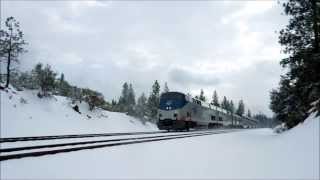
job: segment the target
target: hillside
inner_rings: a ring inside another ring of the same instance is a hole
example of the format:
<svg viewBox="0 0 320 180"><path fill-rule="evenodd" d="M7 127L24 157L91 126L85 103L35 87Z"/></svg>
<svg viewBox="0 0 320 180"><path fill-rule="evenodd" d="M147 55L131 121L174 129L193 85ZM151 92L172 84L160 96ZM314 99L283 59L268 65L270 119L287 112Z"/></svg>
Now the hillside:
<svg viewBox="0 0 320 180"><path fill-rule="evenodd" d="M85 103L78 104L81 114L73 110L70 100L67 99L61 96L54 96L51 98L43 98L41 99L36 96L37 92L28 90L22 91L16 91L11 88L7 91L0 91L1 97L1 137L24 136L49 135L67 134L88 133L122 132L135 131L148 131L157 130L157 128L154 124L148 123L144 124L139 120L127 115L123 113L111 112L100 109L97 109L92 112L88 110L88 105Z"/></svg>

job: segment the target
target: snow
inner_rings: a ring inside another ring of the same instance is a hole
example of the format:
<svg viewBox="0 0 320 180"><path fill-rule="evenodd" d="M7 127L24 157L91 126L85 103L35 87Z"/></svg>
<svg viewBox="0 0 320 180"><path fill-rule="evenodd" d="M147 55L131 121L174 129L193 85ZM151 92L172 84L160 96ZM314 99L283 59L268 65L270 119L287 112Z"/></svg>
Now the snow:
<svg viewBox="0 0 320 180"><path fill-rule="evenodd" d="M259 129L237 132L181 139L130 145L89 150L32 158L27 158L16 160L2 161L1 166L2 178L29 178L34 179L57 178L83 178L87 179L100 178L123 178L127 179L142 178L152 179L159 178L185 178L192 179L207 178L250 179L319 179L319 118L310 117L304 123L293 129L282 134L274 134L271 129Z"/></svg>
<svg viewBox="0 0 320 180"><path fill-rule="evenodd" d="M90 112L86 103L79 104L79 108L82 114L80 114L73 110L70 101L64 97L60 96L55 96L49 99L45 98L40 99L36 95L38 91L29 91L31 90L21 91L9 90L8 92L0 91L1 97L1 137L28 136L49 135L68 134L91 133L125 132L138 131L151 131L158 130L154 124L148 123L144 124L139 120L121 113L105 111L100 109ZM21 103L22 99L26 100L26 103ZM93 117L88 119L87 115Z"/></svg>
<svg viewBox="0 0 320 180"><path fill-rule="evenodd" d="M38 157L34 157L5 161L1 161L1 178L24 179L46 179L51 178L67 179L71 178L80 179L92 179L96 178L111 179L119 178L130 179L212 179L319 179L319 133L320 119L313 114L302 123L290 130L280 134L276 134L270 129L257 129L234 132L230 133L146 143L128 145L78 151ZM138 122L130 123L131 118L122 114L107 112L108 118L98 118L99 113L93 114L94 118L89 120L83 116L73 113L73 110L62 110L69 106L62 97L57 97L57 101L51 101L45 102L34 99L32 92L26 94L29 103L34 101L35 105L25 104L20 104L14 99L3 103L12 107L2 107L7 114L1 117L16 117L20 121L8 122L7 118L2 125L7 128L15 126L16 130L0 129L5 131L5 135L23 134L25 135L46 133L53 134L71 132L85 132L102 131L112 126L119 130L153 129L149 126L146 127ZM26 130L17 122L24 122L25 127L31 129L32 125L27 123L41 123L42 130ZM36 111L31 108L37 108L44 112L37 116L30 112ZM57 115L61 111L68 114L69 118ZM12 106L14 102L19 109L18 114ZM32 114L32 119L24 120L23 117L27 117ZM57 102L62 107L54 107ZM8 115L9 112L15 112L15 115ZM2 101L8 96L2 95ZM46 109L50 116L46 117ZM81 128L84 124L88 129ZM54 131L58 127L63 129Z"/></svg>

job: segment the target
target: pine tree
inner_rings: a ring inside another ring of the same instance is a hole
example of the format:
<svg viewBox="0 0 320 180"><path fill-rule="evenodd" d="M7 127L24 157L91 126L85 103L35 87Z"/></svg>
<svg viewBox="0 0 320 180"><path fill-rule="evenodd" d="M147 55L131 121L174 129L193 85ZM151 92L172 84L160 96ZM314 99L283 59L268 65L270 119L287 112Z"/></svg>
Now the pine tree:
<svg viewBox="0 0 320 180"><path fill-rule="evenodd" d="M34 78L33 77L30 72L26 71L27 72L16 73L12 72L11 79L11 84L17 89L18 89L22 90L23 88L30 89L35 89L39 88L36 83Z"/></svg>
<svg viewBox="0 0 320 180"><path fill-rule="evenodd" d="M135 110L134 108L136 104L135 99L135 92L134 92L132 84L129 84L128 94L127 101L128 105L127 103L128 114L131 115L135 115Z"/></svg>
<svg viewBox="0 0 320 180"><path fill-rule="evenodd" d="M245 106L242 99L241 101L240 99L236 113L237 115L242 116L243 115L245 110Z"/></svg>
<svg viewBox="0 0 320 180"><path fill-rule="evenodd" d="M65 77L63 73L60 76L60 77L57 83L59 85L57 85L58 87L59 95L68 97L71 96L71 88L70 84L66 81L65 82Z"/></svg>
<svg viewBox="0 0 320 180"><path fill-rule="evenodd" d="M163 93L166 93L170 91L168 87L167 82L165 82L164 86Z"/></svg>
<svg viewBox="0 0 320 180"><path fill-rule="evenodd" d="M159 95L160 91L160 86L157 80L156 80L153 85L152 87L152 91L148 99L148 111L149 116L151 119L155 119L157 114L159 104L160 94Z"/></svg>
<svg viewBox="0 0 320 180"><path fill-rule="evenodd" d="M251 112L248 108L247 113L247 117L251 117Z"/></svg>
<svg viewBox="0 0 320 180"><path fill-rule="evenodd" d="M216 89L213 94L212 100L212 104L219 107L220 106L218 98L218 93L217 95Z"/></svg>
<svg viewBox="0 0 320 180"><path fill-rule="evenodd" d="M8 17L5 22L5 29L0 29L0 61L5 61L7 65L6 68L7 72L6 77L6 82L5 87L8 87L10 82L10 76L12 65L13 62L17 63L19 62L18 57L18 55L26 51L23 47L27 44L26 43L24 39L24 35L21 29L20 30L20 25L18 21L13 17Z"/></svg>
<svg viewBox="0 0 320 180"><path fill-rule="evenodd" d="M118 106L120 107L118 107L120 112L127 112L128 110L129 101L128 103L129 89L129 87L127 82L126 81L123 85L122 90L121 97L120 95Z"/></svg>
<svg viewBox="0 0 320 180"><path fill-rule="evenodd" d="M270 107L276 115L276 118L281 121L286 123L290 128L302 121L308 116L308 112L312 107L314 111L320 112L320 60L320 35L319 31L320 21L320 3L315 0L308 0L304 1L298 0L290 0L283 4L285 14L290 16L290 21L286 28L280 31L279 42L285 47L284 52L289 56L281 60L281 65L288 69L286 74L281 77L279 88L271 92L271 100Z"/></svg>
<svg viewBox="0 0 320 180"><path fill-rule="evenodd" d="M112 99L111 104L113 110L114 108L117 104L116 100Z"/></svg>
<svg viewBox="0 0 320 180"><path fill-rule="evenodd" d="M127 102L128 100L128 105L133 106L136 104L135 99L135 94L132 84L129 84L128 94L128 98Z"/></svg>
<svg viewBox="0 0 320 180"><path fill-rule="evenodd" d="M40 91L38 94L39 97L45 97L50 96L50 92L52 92L55 88L56 85L55 82L56 73L52 70L50 65L47 64L44 68L41 63L38 63L32 71L35 75L39 88L40 86Z"/></svg>
<svg viewBox="0 0 320 180"><path fill-rule="evenodd" d="M147 115L147 109L148 111L147 103L147 99L144 93L143 92L139 98L138 97L136 109L137 113L137 116L142 119L144 120L146 115Z"/></svg>
<svg viewBox="0 0 320 180"><path fill-rule="evenodd" d="M221 108L222 108L226 110L228 110L228 101L225 95L223 98L223 100L221 104Z"/></svg>
<svg viewBox="0 0 320 180"><path fill-rule="evenodd" d="M230 112L232 115L235 111L235 109L234 104L232 100L230 100Z"/></svg>
<svg viewBox="0 0 320 180"><path fill-rule="evenodd" d="M206 97L205 97L203 89L201 89L199 97L199 101L200 100L205 102L206 101Z"/></svg>

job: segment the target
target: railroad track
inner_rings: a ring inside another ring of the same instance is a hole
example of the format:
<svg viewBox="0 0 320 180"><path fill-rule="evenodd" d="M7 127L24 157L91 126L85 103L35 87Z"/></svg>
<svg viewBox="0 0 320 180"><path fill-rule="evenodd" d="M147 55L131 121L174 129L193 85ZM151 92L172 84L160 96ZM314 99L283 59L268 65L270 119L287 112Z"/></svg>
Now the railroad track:
<svg viewBox="0 0 320 180"><path fill-rule="evenodd" d="M99 148L116 146L134 144L150 142L169 140L200 136L225 133L229 132L238 131L236 130L220 130L218 131L197 131L185 133L177 133L166 135L162 135L163 132L156 132L150 133L152 132L145 133L141 132L135 133L113 133L118 135L111 135L114 136L130 135L153 134L160 133L160 135L152 136L137 137L121 138L115 139L95 140L75 142L63 143L57 143L41 145L26 146L6 148L0 148L0 161L30 157L34 157L47 155L60 153L67 152L83 150L88 149L94 149ZM88 137L102 137L97 135L104 135L102 134L94 134L98 136L85 136ZM51 137L58 137L56 136L50 136L50 138L45 140L52 140ZM111 136L110 134L107 135Z"/></svg>
<svg viewBox="0 0 320 180"><path fill-rule="evenodd" d="M167 131L153 131L151 132L136 132L120 133L116 133L90 134L79 134L63 135L45 136L38 136L20 137L1 138L0 139L0 143L12 142L25 141L47 140L60 139L82 138L93 137L99 137L116 136L133 135L152 134L163 133L167 133Z"/></svg>

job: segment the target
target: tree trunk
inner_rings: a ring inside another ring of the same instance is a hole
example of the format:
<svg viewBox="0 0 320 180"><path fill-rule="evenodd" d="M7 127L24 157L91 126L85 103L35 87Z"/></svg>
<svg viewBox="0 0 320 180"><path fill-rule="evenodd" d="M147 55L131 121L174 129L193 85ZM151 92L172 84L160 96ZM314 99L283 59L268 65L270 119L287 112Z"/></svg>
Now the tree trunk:
<svg viewBox="0 0 320 180"><path fill-rule="evenodd" d="M12 39L13 31L11 28L11 33L9 43L8 57L7 68L7 76L6 83L5 87L8 88L10 80L10 68L11 60L12 44Z"/></svg>
<svg viewBox="0 0 320 180"><path fill-rule="evenodd" d="M314 48L315 52L319 52L319 45L320 43L319 40L320 42L319 35L320 37L319 32L318 18L319 14L317 4L317 0L312 0L313 14L313 27L315 39L315 44Z"/></svg>
<svg viewBox="0 0 320 180"><path fill-rule="evenodd" d="M8 88L10 80L10 71L11 57L11 48L9 51L8 57L7 68L6 83L5 87Z"/></svg>

